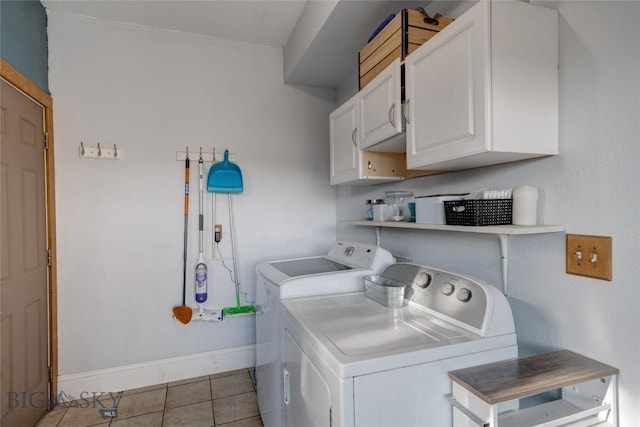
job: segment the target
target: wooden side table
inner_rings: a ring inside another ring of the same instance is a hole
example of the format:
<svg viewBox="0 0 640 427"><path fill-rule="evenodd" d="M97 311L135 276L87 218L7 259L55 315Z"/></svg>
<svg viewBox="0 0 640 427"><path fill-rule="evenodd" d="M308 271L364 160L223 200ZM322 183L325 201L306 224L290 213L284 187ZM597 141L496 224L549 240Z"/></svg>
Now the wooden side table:
<svg viewBox="0 0 640 427"><path fill-rule="evenodd" d="M452 383L453 427L478 426L489 427L562 426L609 426L618 427L618 369L566 350L563 350L529 357L505 361L448 372ZM519 399L560 388L563 398L520 410L514 408Z"/></svg>

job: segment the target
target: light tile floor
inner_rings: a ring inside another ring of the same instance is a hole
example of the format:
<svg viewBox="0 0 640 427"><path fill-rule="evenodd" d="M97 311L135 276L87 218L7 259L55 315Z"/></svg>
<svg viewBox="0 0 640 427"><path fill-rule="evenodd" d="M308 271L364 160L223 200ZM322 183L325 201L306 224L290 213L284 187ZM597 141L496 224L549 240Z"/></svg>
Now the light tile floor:
<svg viewBox="0 0 640 427"><path fill-rule="evenodd" d="M77 408L69 404L51 411L39 422L38 427L86 427L90 426L111 427L171 427L175 426L198 427L222 426L227 427L263 427L258 409L255 389L251 376L251 369L240 370L130 390L103 396L94 401L90 399L78 402ZM100 409L117 407L117 418L103 418Z"/></svg>

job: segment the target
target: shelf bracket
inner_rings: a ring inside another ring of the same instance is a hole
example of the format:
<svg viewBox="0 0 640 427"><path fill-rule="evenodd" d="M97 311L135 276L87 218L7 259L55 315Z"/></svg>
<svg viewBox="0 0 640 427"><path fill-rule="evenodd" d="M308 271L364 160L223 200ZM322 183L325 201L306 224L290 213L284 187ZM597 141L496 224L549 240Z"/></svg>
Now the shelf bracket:
<svg viewBox="0 0 640 427"><path fill-rule="evenodd" d="M505 296L508 296L508 283L509 279L508 270L509 259L508 246L509 236L514 235L518 236L527 235L549 233L565 232L564 226L560 225L516 226L510 225L479 227L474 227L458 226L439 224L420 224L404 222L389 222L365 220L347 220L340 223L351 225L360 226L372 226L376 228L376 244L380 247L381 239L381 232L382 228L394 228L426 230L449 231L477 233L498 235L500 243L501 259L502 285L502 291Z"/></svg>
<svg viewBox="0 0 640 427"><path fill-rule="evenodd" d="M502 281L502 290L505 296L508 296L508 244L509 234L499 234L500 245L501 259Z"/></svg>

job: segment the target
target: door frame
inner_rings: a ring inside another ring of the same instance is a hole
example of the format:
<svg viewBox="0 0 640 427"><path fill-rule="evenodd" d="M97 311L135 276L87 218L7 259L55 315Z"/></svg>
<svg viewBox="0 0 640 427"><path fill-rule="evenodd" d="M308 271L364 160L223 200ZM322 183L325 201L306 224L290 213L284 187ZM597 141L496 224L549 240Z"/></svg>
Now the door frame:
<svg viewBox="0 0 640 427"><path fill-rule="evenodd" d="M53 123L53 102L52 97L41 89L2 58L0 58L0 76L31 98L43 107L44 113L44 123L48 147L45 151L46 184L47 245L50 252L50 264L48 274L48 303L49 349L50 382L49 386L50 392L50 400L57 396L58 374L58 348L57 313L57 263L56 234L55 199L54 146Z"/></svg>

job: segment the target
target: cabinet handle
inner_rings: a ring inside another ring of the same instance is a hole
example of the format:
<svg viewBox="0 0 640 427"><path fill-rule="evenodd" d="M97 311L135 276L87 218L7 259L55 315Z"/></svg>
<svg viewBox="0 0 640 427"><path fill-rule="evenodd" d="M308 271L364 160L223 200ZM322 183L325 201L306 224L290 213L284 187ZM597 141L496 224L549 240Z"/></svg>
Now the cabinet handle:
<svg viewBox="0 0 640 427"><path fill-rule="evenodd" d="M283 400L285 405L289 405L290 401L290 377L289 372L287 368L283 368Z"/></svg>
<svg viewBox="0 0 640 427"><path fill-rule="evenodd" d="M394 103L390 108L388 113L388 117L389 121L394 129L396 126L394 122L395 108L396 104Z"/></svg>
<svg viewBox="0 0 640 427"><path fill-rule="evenodd" d="M440 24L438 20L438 19L443 16L438 13L436 13L433 17L433 18L428 15L423 7L418 7L414 9L418 11L423 14L423 21L427 24L436 25L434 26L439 26Z"/></svg>
<svg viewBox="0 0 640 427"><path fill-rule="evenodd" d="M410 122L408 112L409 104L410 100L408 98L403 105L402 114L403 118L406 124L410 124Z"/></svg>
<svg viewBox="0 0 640 427"><path fill-rule="evenodd" d="M352 133L352 141L355 146L358 147L356 139L357 128L355 128Z"/></svg>

